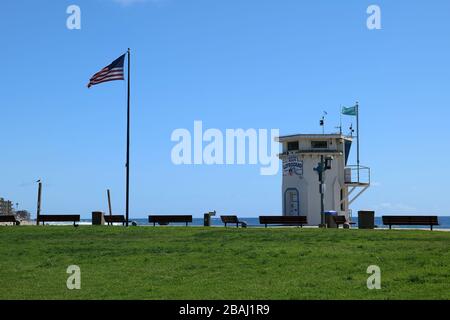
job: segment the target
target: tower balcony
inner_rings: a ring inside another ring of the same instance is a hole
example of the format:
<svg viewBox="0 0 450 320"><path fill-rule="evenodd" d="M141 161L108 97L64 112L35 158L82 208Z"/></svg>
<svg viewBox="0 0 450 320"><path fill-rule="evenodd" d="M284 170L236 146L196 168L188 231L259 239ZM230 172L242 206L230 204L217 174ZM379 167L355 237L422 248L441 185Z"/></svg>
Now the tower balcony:
<svg viewBox="0 0 450 320"><path fill-rule="evenodd" d="M355 165L345 166L345 175L344 179L347 186L352 186L356 187L361 186L361 187L370 186L371 180L371 172L369 167Z"/></svg>

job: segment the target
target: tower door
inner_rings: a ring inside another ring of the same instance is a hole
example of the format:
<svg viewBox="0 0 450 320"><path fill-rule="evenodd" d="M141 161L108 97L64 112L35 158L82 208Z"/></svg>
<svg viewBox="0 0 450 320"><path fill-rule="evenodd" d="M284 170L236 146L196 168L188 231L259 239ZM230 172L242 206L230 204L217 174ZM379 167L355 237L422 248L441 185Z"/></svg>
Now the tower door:
<svg viewBox="0 0 450 320"><path fill-rule="evenodd" d="M299 194L298 190L294 188L291 188L286 190L285 195L285 215L288 216L298 216L300 215L299 210Z"/></svg>

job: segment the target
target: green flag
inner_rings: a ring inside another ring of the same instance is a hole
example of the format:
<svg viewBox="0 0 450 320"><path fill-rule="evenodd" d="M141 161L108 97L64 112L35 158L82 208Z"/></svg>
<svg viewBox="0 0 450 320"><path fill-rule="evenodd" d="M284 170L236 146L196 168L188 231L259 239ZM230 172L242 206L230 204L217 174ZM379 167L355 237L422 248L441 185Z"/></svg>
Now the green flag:
<svg viewBox="0 0 450 320"><path fill-rule="evenodd" d="M342 107L342 114L345 115L352 116L356 116L358 111L357 110L357 106L352 106L354 107Z"/></svg>

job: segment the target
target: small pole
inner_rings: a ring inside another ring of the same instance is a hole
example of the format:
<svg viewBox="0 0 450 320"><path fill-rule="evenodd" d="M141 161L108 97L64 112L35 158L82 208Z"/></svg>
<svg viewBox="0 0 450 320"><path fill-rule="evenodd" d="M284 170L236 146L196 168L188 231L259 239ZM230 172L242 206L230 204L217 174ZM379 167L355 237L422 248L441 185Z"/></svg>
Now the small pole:
<svg viewBox="0 0 450 320"><path fill-rule="evenodd" d="M357 174L358 184L360 181L360 142L359 123L359 102L356 102L356 106L357 126Z"/></svg>
<svg viewBox="0 0 450 320"><path fill-rule="evenodd" d="M324 157L325 156L321 155L320 170L319 179L320 177L320 187L321 205L321 223L323 228L325 225L324 206L324 192L323 187L324 181L324 177L323 177L325 165L324 162Z"/></svg>
<svg viewBox="0 0 450 320"><path fill-rule="evenodd" d="M326 111L323 111L323 115L321 120L320 123L322 127L322 133L324 136L325 132L325 119L328 114Z"/></svg>
<svg viewBox="0 0 450 320"><path fill-rule="evenodd" d="M38 182L38 191L37 208L37 225L39 225L39 221L41 208L41 201L42 187L42 183L39 179Z"/></svg>
<svg viewBox="0 0 450 320"><path fill-rule="evenodd" d="M108 188L107 191L108 203L109 213L110 217L112 214L111 199L110 195L110 191Z"/></svg>
<svg viewBox="0 0 450 320"><path fill-rule="evenodd" d="M324 155L321 155L320 158L320 162L319 162L317 167L312 169L317 172L319 177L319 188L320 198L321 204L320 202L321 207L320 212L321 218L321 222L319 226L321 228L326 228L325 218L324 213L324 173L326 171L326 167L324 159Z"/></svg>

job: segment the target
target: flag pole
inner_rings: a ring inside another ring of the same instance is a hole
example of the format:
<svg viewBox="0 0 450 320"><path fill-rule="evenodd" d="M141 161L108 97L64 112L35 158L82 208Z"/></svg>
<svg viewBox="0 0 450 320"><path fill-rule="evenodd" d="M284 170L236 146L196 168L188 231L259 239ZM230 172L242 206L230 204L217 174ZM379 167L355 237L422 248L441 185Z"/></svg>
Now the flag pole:
<svg viewBox="0 0 450 320"><path fill-rule="evenodd" d="M129 163L130 153L130 50L129 47L127 52L128 56L128 73L127 106L127 140L126 163L126 225L128 228L129 222L129 171L130 167Z"/></svg>
<svg viewBox="0 0 450 320"><path fill-rule="evenodd" d="M356 107L357 125L357 172L358 184L360 181L360 143L359 124L359 102L356 102Z"/></svg>

